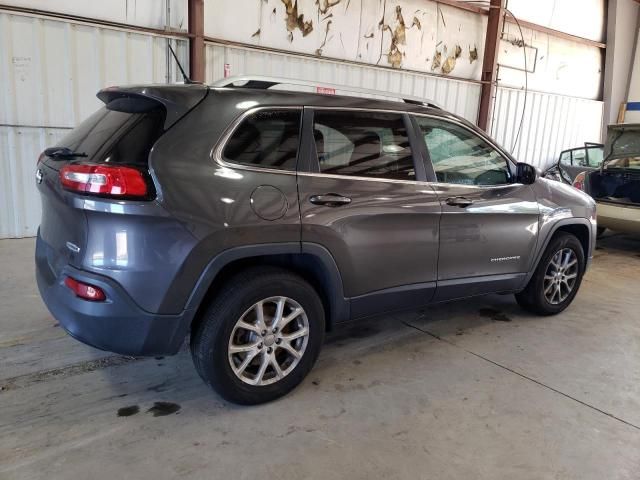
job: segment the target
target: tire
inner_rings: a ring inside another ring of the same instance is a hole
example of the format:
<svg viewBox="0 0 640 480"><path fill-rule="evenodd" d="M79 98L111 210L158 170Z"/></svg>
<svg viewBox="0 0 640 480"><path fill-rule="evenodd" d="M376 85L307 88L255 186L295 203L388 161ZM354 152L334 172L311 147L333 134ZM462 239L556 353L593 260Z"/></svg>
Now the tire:
<svg viewBox="0 0 640 480"><path fill-rule="evenodd" d="M606 228L604 227L597 227L597 237L598 239L602 237L606 230Z"/></svg>
<svg viewBox="0 0 640 480"><path fill-rule="evenodd" d="M325 327L325 317L323 305L317 293L304 279L284 269L264 266L247 269L229 279L208 307L191 338L190 346L195 367L201 378L225 399L233 403L250 405L268 402L283 396L292 390L306 377L317 359L324 339ZM271 326L277 314L282 302L280 325L284 322L283 329L274 334ZM231 353L232 348L251 348L246 352ZM264 322L260 322L259 311L263 312ZM291 349L301 353L298 359ZM299 335L289 342L284 339ZM266 369L262 369L263 363L268 363Z"/></svg>
<svg viewBox="0 0 640 480"><path fill-rule="evenodd" d="M560 313L569 306L575 297L580 286L585 267L584 251L580 242L574 235L564 232L558 232L552 239L546 249L532 277L524 290L515 295L518 304L524 309L540 315L552 315ZM561 273L557 278L554 277L558 269L552 265L552 261L558 263L558 254L562 256L561 263L572 253L576 263L565 270L567 278L575 273L575 277L564 281ZM548 290L549 284L556 282L561 291L558 295L556 286L552 285ZM571 283L571 290L567 289ZM552 299L547 298L552 295Z"/></svg>

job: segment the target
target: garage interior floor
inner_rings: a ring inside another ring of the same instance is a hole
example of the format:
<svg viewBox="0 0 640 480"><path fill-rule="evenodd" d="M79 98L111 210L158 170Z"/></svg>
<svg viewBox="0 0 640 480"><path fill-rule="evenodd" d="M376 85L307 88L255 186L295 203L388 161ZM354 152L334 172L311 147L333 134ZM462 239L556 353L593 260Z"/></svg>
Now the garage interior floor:
<svg viewBox="0 0 640 480"><path fill-rule="evenodd" d="M67 336L50 315L38 296L33 273L33 239L0 241L0 306L0 479L59 479L272 478L543 479L640 479L640 239L612 234L600 241L593 264L572 307L558 317L536 317L520 311L512 296L492 296L437 306L424 311L399 314L352 325L329 335L316 367L297 390L275 403L249 408L226 404L199 380L186 349L175 357L136 359L121 357L87 347Z"/></svg>

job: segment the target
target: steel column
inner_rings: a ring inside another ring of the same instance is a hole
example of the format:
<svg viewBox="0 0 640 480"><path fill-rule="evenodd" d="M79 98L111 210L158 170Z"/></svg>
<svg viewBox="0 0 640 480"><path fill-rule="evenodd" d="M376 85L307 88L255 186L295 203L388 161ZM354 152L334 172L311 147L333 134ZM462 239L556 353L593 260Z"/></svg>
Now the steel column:
<svg viewBox="0 0 640 480"><path fill-rule="evenodd" d="M205 82L205 59L204 26L204 0L188 0L188 30L190 38L189 47L190 77L192 81Z"/></svg>
<svg viewBox="0 0 640 480"><path fill-rule="evenodd" d="M485 41L481 80L482 82L478 120L478 126L488 132L488 123L491 111L492 100L496 85L499 36L503 26L504 16L504 6L505 0L490 0L490 4Z"/></svg>

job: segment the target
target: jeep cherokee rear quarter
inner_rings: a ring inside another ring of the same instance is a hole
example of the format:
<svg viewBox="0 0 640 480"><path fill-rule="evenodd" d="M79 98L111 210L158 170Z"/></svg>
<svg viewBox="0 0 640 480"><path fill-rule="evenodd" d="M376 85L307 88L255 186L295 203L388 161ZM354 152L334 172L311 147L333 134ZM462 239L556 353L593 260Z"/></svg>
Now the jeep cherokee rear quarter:
<svg viewBox="0 0 640 480"><path fill-rule="evenodd" d="M38 285L46 304L70 335L99 348L129 355L176 354L189 332L195 365L202 378L230 401L258 404L281 396L301 382L317 358L325 330L336 323L445 300L495 292L514 292L522 305L543 315L562 311L573 300L592 252L596 227L593 200L569 187L530 176L533 168L518 164L473 125L440 109L388 101L245 88L192 86L110 88L98 94L106 106L59 143L65 152L42 157L38 167L44 211L36 251Z"/></svg>

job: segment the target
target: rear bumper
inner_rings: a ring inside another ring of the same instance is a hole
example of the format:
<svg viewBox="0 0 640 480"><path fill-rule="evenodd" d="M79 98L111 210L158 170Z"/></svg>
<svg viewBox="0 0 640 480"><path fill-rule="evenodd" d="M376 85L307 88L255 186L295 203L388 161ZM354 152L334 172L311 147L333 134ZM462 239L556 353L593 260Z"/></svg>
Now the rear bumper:
<svg viewBox="0 0 640 480"><path fill-rule="evenodd" d="M633 206L619 205L608 203L597 202L597 212L598 226L608 228L615 231L630 233L640 234L640 206Z"/></svg>
<svg viewBox="0 0 640 480"><path fill-rule="evenodd" d="M40 295L53 316L70 335L82 342L100 349L130 356L171 355L178 352L188 332L191 312L186 311L178 315L160 315L147 312L140 308L117 283L106 277L89 273L67 265L57 272L52 268L48 259L52 258L50 248L38 235L36 247L36 277ZM105 292L107 300L103 302L90 302L77 297L63 282L66 276L100 287Z"/></svg>

